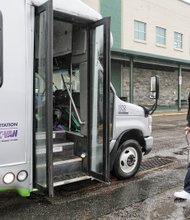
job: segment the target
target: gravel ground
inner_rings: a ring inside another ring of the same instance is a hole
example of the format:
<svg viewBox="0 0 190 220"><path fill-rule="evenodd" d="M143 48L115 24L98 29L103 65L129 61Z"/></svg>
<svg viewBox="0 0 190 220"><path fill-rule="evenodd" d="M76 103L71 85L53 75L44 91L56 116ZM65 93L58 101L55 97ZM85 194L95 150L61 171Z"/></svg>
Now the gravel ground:
<svg viewBox="0 0 190 220"><path fill-rule="evenodd" d="M170 219L183 220L190 219L190 204L186 202L175 202L173 196L174 191L179 189L183 186L183 181L186 171L187 157L187 153L184 149L187 145L184 133L184 128L186 124L185 115L179 115L153 117L153 125L154 147L151 153L144 158L156 156L164 156L175 158L178 162L170 166L155 170L151 170L144 173L139 172L136 176L129 180L121 181L112 178L110 186L94 181L87 184L78 183L71 191L65 187L60 187L56 193L56 198L50 200L42 196L33 194L30 198L22 198L13 193L1 193L0 202L0 220L18 220L23 219L30 220L56 219L73 220L98 219L105 220L109 219L150 220Z"/></svg>

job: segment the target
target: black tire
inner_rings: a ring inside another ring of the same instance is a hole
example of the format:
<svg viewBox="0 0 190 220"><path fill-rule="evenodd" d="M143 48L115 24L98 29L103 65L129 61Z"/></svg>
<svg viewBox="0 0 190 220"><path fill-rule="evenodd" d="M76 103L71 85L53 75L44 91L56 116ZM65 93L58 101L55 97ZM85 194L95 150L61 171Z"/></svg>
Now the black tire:
<svg viewBox="0 0 190 220"><path fill-rule="evenodd" d="M118 148L118 149L115 161L114 164L114 168L113 166L115 176L119 179L126 179L131 177L135 175L139 169L142 159L142 153L141 148L139 144L136 140L131 139L126 141Z"/></svg>

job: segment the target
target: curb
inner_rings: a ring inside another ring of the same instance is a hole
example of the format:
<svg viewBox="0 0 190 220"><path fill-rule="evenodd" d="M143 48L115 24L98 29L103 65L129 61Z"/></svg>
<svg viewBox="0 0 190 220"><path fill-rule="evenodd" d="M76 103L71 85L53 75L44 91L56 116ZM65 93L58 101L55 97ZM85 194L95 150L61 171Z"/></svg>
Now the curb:
<svg viewBox="0 0 190 220"><path fill-rule="evenodd" d="M181 112L156 112L154 115L153 113L153 117L166 116L182 115L186 115L188 113L185 111Z"/></svg>

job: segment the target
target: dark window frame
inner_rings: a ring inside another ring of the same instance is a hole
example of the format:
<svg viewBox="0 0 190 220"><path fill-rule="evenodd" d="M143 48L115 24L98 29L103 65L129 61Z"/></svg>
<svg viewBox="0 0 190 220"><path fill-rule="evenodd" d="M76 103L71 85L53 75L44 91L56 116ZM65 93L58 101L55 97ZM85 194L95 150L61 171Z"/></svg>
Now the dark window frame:
<svg viewBox="0 0 190 220"><path fill-rule="evenodd" d="M3 83L3 18L1 10L0 12L0 87L2 87Z"/></svg>

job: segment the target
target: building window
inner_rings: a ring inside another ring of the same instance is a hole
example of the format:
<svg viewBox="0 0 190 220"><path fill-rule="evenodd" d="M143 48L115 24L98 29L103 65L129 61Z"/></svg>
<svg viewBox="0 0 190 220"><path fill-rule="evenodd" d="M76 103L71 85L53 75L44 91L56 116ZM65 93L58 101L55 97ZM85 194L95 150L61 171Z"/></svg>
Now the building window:
<svg viewBox="0 0 190 220"><path fill-rule="evenodd" d="M183 34L176 32L174 32L174 48L178 49L182 49L183 43Z"/></svg>
<svg viewBox="0 0 190 220"><path fill-rule="evenodd" d="M134 39L137 40L146 41L146 23L140 21L136 21L135 19L134 24Z"/></svg>
<svg viewBox="0 0 190 220"><path fill-rule="evenodd" d="M166 29L160 27L156 27L156 44L162 45L166 45Z"/></svg>

